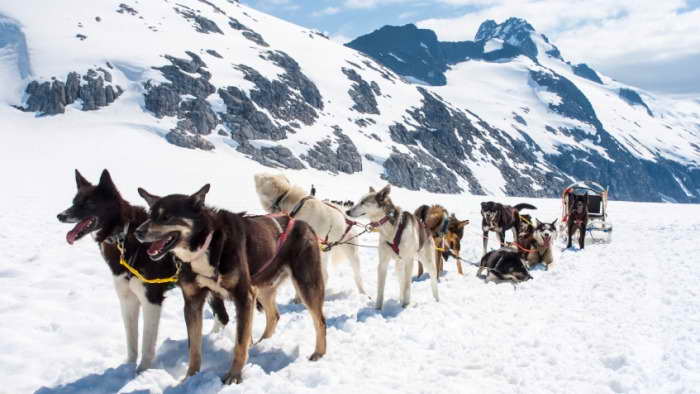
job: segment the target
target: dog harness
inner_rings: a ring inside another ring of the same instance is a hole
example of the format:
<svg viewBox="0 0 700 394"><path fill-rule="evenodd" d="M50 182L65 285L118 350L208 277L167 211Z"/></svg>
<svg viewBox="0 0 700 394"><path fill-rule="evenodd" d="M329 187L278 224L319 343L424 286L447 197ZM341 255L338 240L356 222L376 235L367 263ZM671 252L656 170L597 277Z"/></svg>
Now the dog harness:
<svg viewBox="0 0 700 394"><path fill-rule="evenodd" d="M411 214L407 212L403 212L398 224L398 228L393 240L391 243L387 241L386 242L397 255L401 254L400 253L400 248L399 248L401 239L409 218ZM419 233L419 250L421 250L425 243L426 237L425 231L427 230L422 222L418 221L421 224L418 229ZM379 226L389 220L389 216L385 216L382 223L381 220Z"/></svg>
<svg viewBox="0 0 700 394"><path fill-rule="evenodd" d="M275 252L271 258L250 278L254 281L259 278L262 274L275 260L277 258L289 235L294 226L296 220L292 217L290 217L284 231L281 232L276 244ZM271 218L278 226L280 228L279 224L275 218L282 216L288 216L286 215L275 214L277 215L265 215Z"/></svg>
<svg viewBox="0 0 700 394"><path fill-rule="evenodd" d="M116 235L109 240L116 246L120 253L119 264L123 266L134 276L144 283L153 284L173 283L178 281L182 263L179 259L174 259L176 266L176 271L174 275L169 277L149 279L145 277L134 267L126 260L126 249L125 244L128 233L129 223L127 223L122 233ZM209 243L211 240L211 233L207 240L207 248ZM132 257L132 259L137 255L135 254Z"/></svg>

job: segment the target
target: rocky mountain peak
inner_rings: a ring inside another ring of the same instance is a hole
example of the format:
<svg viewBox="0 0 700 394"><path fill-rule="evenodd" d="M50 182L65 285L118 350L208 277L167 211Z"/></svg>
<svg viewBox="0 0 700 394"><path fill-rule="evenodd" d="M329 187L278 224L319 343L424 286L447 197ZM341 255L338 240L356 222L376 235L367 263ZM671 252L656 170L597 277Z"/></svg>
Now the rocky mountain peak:
<svg viewBox="0 0 700 394"><path fill-rule="evenodd" d="M479 42L486 41L493 39L500 39L504 42L510 45L521 49L525 54L534 59L538 53L537 46L533 41L531 36L536 30L526 20L519 18L511 17L501 24L497 24L494 20L487 20L481 24L475 36L475 41Z"/></svg>

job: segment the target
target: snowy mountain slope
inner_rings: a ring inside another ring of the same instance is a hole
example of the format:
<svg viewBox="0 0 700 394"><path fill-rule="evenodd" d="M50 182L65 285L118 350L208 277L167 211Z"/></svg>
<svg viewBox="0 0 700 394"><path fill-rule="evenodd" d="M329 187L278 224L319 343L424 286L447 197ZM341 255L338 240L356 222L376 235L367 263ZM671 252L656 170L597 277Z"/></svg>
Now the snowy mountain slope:
<svg viewBox="0 0 700 394"><path fill-rule="evenodd" d="M556 138L540 139L541 129L523 125L518 133L501 120L513 115L492 116L490 108L463 104L453 91L412 85L366 56L331 41L318 33L280 20L232 1L189 0L176 3L157 1L143 3L110 1L85 4L76 0L50 4L34 0L0 5L0 76L6 83L0 98L0 117L20 120L4 133L28 132L41 121L59 125L61 117L83 129L91 126L80 113L87 111L104 118L105 123L136 132L146 130L164 137L166 141L183 148L231 152L270 167L300 170L316 169L336 174L361 173L370 179L382 179L401 187L432 192L540 196L556 196L564 185L578 178L591 178L613 186L611 196L624 199L694 201L697 173L689 168L694 164L650 166L615 150L616 140L606 134L599 138L572 131L591 127L575 120L559 119L549 127L568 127ZM505 41L498 50L490 44L487 59L493 60L516 49ZM639 182L630 181L629 173L640 174ZM579 159L595 164L581 167ZM659 111L657 103L651 103L652 110ZM499 92L481 96L494 98ZM505 86L500 94L513 89ZM692 106L681 111L696 111Z"/></svg>
<svg viewBox="0 0 700 394"><path fill-rule="evenodd" d="M109 271L89 237L69 247L64 238L70 226L56 222L55 214L68 207L75 192L73 169L78 167L89 180L96 180L102 168L108 168L125 199L143 205L135 189L140 186L157 193L190 192L211 181L209 204L238 211L260 212L251 174L267 168L226 149L226 138L214 139L217 153L187 150L163 143L161 137L147 130L135 131L110 119L131 105L117 102L103 113L77 111L74 117L25 119L22 113L12 112L11 124L30 123L32 132L14 133L0 145L0 157L12 164L0 170L6 188L0 195L0 289L0 308L4 322L0 326L0 393L82 393L233 393L369 392L566 393L640 393L695 392L699 382L700 345L697 340L700 315L695 257L700 213L697 205L652 204L612 202L609 211L616 230L611 245L590 245L583 251L561 251L553 271L532 270L535 279L520 286L516 292L509 284L486 284L474 277L475 267L465 266L466 276L458 276L451 262L439 285L441 302L433 302L427 279L413 282L412 303L405 311L398 306L398 286L393 274L387 282L385 310L376 313L371 300L357 295L348 265L332 266L325 312L328 325L328 354L316 364L304 359L313 345L311 321L303 309L290 303L292 288L285 285L279 295L281 319L276 336L253 347L242 386L221 387L219 378L230 364L234 328L205 336L203 371L180 386L187 364L186 335L179 289L167 294L154 368L135 377L133 365L124 365L125 349L121 318ZM484 197L416 192L397 188L391 192L396 203L409 210L425 202L439 202L462 218L472 219L461 248L464 258L473 263L480 259L479 203ZM361 172L339 178L323 171L287 171L283 172L299 185L315 184L321 197L355 199L375 181ZM362 276L371 295L376 291L376 250L362 249ZM559 200L506 198L509 203L528 201L539 207L534 216L550 221L559 215ZM263 315L255 314L254 335L259 336L264 326ZM214 325L211 314L206 311L205 333ZM363 245L375 243L375 237L362 238Z"/></svg>
<svg viewBox="0 0 700 394"><path fill-rule="evenodd" d="M440 42L432 31L409 25L398 27L387 26L372 33L358 38L346 45L366 53L400 74L436 85L431 89L454 105L473 112L517 141L526 142L539 158L578 178L592 178L610 186L618 199L655 193L660 200L698 201L700 150L700 106L695 102L666 99L620 83L600 74L584 64L574 65L564 59L560 50L524 20L511 18L500 24L489 20L482 24L473 41L457 42Z"/></svg>

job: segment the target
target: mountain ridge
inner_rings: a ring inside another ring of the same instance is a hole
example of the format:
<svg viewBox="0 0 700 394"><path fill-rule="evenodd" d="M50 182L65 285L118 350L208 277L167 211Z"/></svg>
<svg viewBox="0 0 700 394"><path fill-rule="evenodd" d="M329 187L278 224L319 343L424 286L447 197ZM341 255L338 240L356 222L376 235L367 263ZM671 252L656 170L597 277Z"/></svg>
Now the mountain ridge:
<svg viewBox="0 0 700 394"><path fill-rule="evenodd" d="M592 179L610 185L612 198L639 200L697 202L700 178L696 168L698 147L677 150L677 157L662 160L653 153L663 143L649 147L650 137L638 143L624 131L610 130L591 92L566 63L548 64L557 58L546 38L530 36L539 53L534 60L519 47L503 42L493 33L477 44L437 44L412 26L421 39L410 48L432 49L445 60L460 59L475 50L481 58L445 66L446 86L424 86L408 83L388 65L333 42L319 32L288 23L233 1L184 0L175 4L164 2L109 1L86 5L76 0L67 0L62 6L30 0L0 6L3 26L0 49L9 55L0 60L0 76L9 86L0 96L0 112L22 125L17 132L31 132L32 122L74 123L74 128L90 127L83 113L106 117L100 120L137 132L147 129L171 144L191 150L230 154L232 166L241 160L252 160L264 167L365 177L376 182L383 180L407 189L437 192L554 197L574 179ZM492 105L463 99L450 86L451 78L464 78L463 67L482 67L468 71L480 81L504 85L496 91L485 88L479 98L501 106L496 117ZM624 116L643 123L640 114L659 113L658 103L641 94L639 103L626 104ZM673 131L669 143L696 143L695 136ZM22 42L26 45L32 72L21 74ZM50 17L65 7L76 10L62 20ZM661 111L659 115L680 122L686 119ZM524 93L499 101L513 89ZM630 171L640 175L635 181L626 178ZM614 96L623 103L618 86ZM51 25L54 35L41 27ZM556 67L566 67L568 74Z"/></svg>

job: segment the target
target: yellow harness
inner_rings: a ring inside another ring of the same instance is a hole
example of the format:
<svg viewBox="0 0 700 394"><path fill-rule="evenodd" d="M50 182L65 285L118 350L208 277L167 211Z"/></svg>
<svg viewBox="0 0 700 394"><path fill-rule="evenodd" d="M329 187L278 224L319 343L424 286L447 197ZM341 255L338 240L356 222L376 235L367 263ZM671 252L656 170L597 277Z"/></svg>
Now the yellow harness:
<svg viewBox="0 0 700 394"><path fill-rule="evenodd" d="M120 252L120 258L119 263L123 266L136 277L140 280L145 283L153 284L172 283L177 282L179 277L181 267L181 263L178 261L176 261L176 272L173 276L166 278L147 279L136 269L132 266L128 264L125 257L125 253L124 242L120 241L115 244Z"/></svg>

